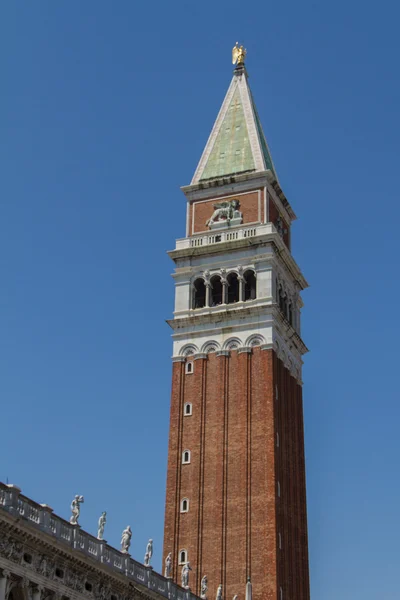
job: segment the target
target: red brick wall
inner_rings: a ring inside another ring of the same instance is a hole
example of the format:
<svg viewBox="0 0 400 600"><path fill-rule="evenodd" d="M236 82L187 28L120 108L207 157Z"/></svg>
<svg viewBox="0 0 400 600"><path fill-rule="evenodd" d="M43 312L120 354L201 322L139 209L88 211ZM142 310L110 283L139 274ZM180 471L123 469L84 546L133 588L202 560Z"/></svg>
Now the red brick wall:
<svg viewBox="0 0 400 600"><path fill-rule="evenodd" d="M269 201L268 205L269 213L269 221L275 224L280 214L272 198L269 195ZM290 251L290 224L285 221L282 216L283 227L287 231L283 237L285 243Z"/></svg>
<svg viewBox="0 0 400 600"><path fill-rule="evenodd" d="M285 600L309 600L305 480L301 388L273 352L254 348L251 354L232 351L230 357L212 355L194 362L194 373L186 376L183 363L174 363L168 467L164 549L164 559L169 550L173 552L175 580L180 583L180 568L178 564L178 550L187 548L193 572L189 575L192 591L199 594L201 577L207 573L209 585L208 597L213 598L220 583L224 585L224 597L228 599L237 594L243 598L247 576L252 579L254 600L277 600L282 585ZM180 500L187 496L190 501L190 513L180 514ZM191 449L191 465L181 465L181 454L184 449ZM193 406L193 416L183 417L183 403L190 401ZM278 549L278 532L282 534L283 550ZM277 479L281 487L281 497L277 498ZM280 437L279 448L276 444L277 430ZM276 384L278 388L278 399L274 398Z"/></svg>
<svg viewBox="0 0 400 600"><path fill-rule="evenodd" d="M192 203L189 210L189 229L190 235L209 230L205 223L212 215L214 210L213 206L217 201L238 199L240 203L239 211L243 213L243 223L248 223L263 222L264 216L264 190L262 189L260 193L260 212L261 218L259 221L259 195L258 191L251 192L237 196L233 195L227 196L220 198L213 197L212 199L205 201L200 201ZM193 211L194 213L194 223L193 220Z"/></svg>

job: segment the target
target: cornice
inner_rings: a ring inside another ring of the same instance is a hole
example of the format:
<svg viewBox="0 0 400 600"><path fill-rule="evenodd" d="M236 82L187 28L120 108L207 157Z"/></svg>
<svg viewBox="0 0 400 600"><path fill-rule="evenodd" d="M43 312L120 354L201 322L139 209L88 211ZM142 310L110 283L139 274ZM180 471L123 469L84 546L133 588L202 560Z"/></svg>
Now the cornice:
<svg viewBox="0 0 400 600"><path fill-rule="evenodd" d="M282 314L277 304L273 304L240 308L242 309L227 308L224 312L218 308L214 309L210 307L209 312L186 317L182 317L166 321L174 331L173 338L192 336L190 332L198 328L199 324L206 325L210 325L210 334L217 329L221 329L231 326L232 322L239 320L242 324L247 319L256 316L260 323L264 322L277 329L278 333L294 346L300 355L307 353L308 349L300 336L289 322ZM271 317L268 321L265 317Z"/></svg>

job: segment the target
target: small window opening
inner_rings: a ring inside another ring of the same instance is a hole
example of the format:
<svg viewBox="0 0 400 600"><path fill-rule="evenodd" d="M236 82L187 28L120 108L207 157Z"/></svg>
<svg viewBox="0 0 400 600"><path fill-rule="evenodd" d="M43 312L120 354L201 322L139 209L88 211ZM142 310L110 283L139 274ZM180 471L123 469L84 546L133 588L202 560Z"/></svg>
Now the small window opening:
<svg viewBox="0 0 400 600"><path fill-rule="evenodd" d="M240 300L239 293L239 284L238 275L235 273L230 273L227 278L228 284L228 304L235 303L239 301Z"/></svg>
<svg viewBox="0 0 400 600"><path fill-rule="evenodd" d="M187 559L187 551L185 550L181 550L179 553L179 564L185 564L188 562Z"/></svg>
<svg viewBox="0 0 400 600"><path fill-rule="evenodd" d="M186 403L184 406L184 414L185 416L189 416L192 415L192 404L190 403Z"/></svg>
<svg viewBox="0 0 400 600"><path fill-rule="evenodd" d="M23 558L25 563L26 562L27 564L31 564L32 562L32 555L28 554L29 553L24 553Z"/></svg>
<svg viewBox="0 0 400 600"><path fill-rule="evenodd" d="M181 502L181 511L182 513L190 511L189 510L189 500L187 498L183 498Z"/></svg>
<svg viewBox="0 0 400 600"><path fill-rule="evenodd" d="M62 569L58 568L55 569L55 574L58 578L62 578L64 577L64 573Z"/></svg>
<svg viewBox="0 0 400 600"><path fill-rule="evenodd" d="M293 312L292 303L289 303L288 308L288 319L290 324L293 325Z"/></svg>
<svg viewBox="0 0 400 600"><path fill-rule="evenodd" d="M182 463L185 464L189 464L190 462L190 452L189 450L185 450L182 455Z"/></svg>
<svg viewBox="0 0 400 600"><path fill-rule="evenodd" d="M276 433L276 446L279 447L280 443L279 433L277 431Z"/></svg>
<svg viewBox="0 0 400 600"><path fill-rule="evenodd" d="M256 279L255 275L253 271L247 271L244 275L245 284L244 297L245 301L252 300L256 298Z"/></svg>
<svg viewBox="0 0 400 600"><path fill-rule="evenodd" d="M186 374L192 374L193 372L193 366L194 366L192 361L190 361L186 363L185 370Z"/></svg>
<svg viewBox="0 0 400 600"><path fill-rule="evenodd" d="M221 304L222 304L223 287L222 284L221 278L219 276L215 276L210 279L211 286L211 306L217 306Z"/></svg>
<svg viewBox="0 0 400 600"><path fill-rule="evenodd" d="M279 498L281 495L280 483L278 480L277 485L277 492Z"/></svg>
<svg viewBox="0 0 400 600"><path fill-rule="evenodd" d="M204 280L200 278L194 281L193 288L193 308L196 309L205 307L206 301L206 288Z"/></svg>
<svg viewBox="0 0 400 600"><path fill-rule="evenodd" d="M280 531L278 534L279 549L282 549L282 537Z"/></svg>
<svg viewBox="0 0 400 600"><path fill-rule="evenodd" d="M88 582L85 582L85 587L86 591L92 592L90 591L92 591L92 584Z"/></svg>

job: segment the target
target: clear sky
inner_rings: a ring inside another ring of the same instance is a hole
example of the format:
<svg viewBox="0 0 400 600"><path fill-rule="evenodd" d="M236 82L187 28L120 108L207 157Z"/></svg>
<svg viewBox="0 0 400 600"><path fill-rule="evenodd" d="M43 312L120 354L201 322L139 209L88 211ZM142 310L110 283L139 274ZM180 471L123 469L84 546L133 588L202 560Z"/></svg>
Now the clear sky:
<svg viewBox="0 0 400 600"><path fill-rule="evenodd" d="M132 555L142 561L148 537L155 539L154 567L161 566L172 344L165 320L171 317L173 305L172 263L165 253L185 231L185 197L178 187L189 183L232 76L230 51L237 39L247 47L250 83L283 189L299 218L293 229L293 254L312 287L304 293L303 338L311 352L305 357L304 382L311 584L313 600L399 599L399 348L398 189L400 115L398 3L391 1L258 1L148 2L128 0L14 0L2 3L0 49L2 67L1 118L0 310L1 480L18 484L28 496L51 505L58 514L68 518L70 501L76 492L85 496L80 524L94 534L100 512L109 511L105 539L118 546L122 529L129 523L133 530Z"/></svg>

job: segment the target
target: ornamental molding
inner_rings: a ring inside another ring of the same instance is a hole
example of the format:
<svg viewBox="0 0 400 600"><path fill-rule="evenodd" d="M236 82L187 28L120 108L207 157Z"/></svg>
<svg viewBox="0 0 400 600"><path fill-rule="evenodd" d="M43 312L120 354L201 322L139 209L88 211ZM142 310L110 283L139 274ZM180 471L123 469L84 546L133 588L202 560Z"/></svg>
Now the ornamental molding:
<svg viewBox="0 0 400 600"><path fill-rule="evenodd" d="M276 329L273 332L273 341L268 343L263 335L256 333L245 338L235 337L230 338L221 345L214 339L205 342L202 346L202 351L188 357L195 359L207 359L210 353L214 353L218 356L230 357L232 351L237 351L238 354L245 353L251 354L255 348L259 347L262 351L269 350L274 350L278 358L290 372L293 377L297 380L299 384L302 384L302 359L294 345L286 340L282 332L280 332ZM183 357L174 357L180 359Z"/></svg>

